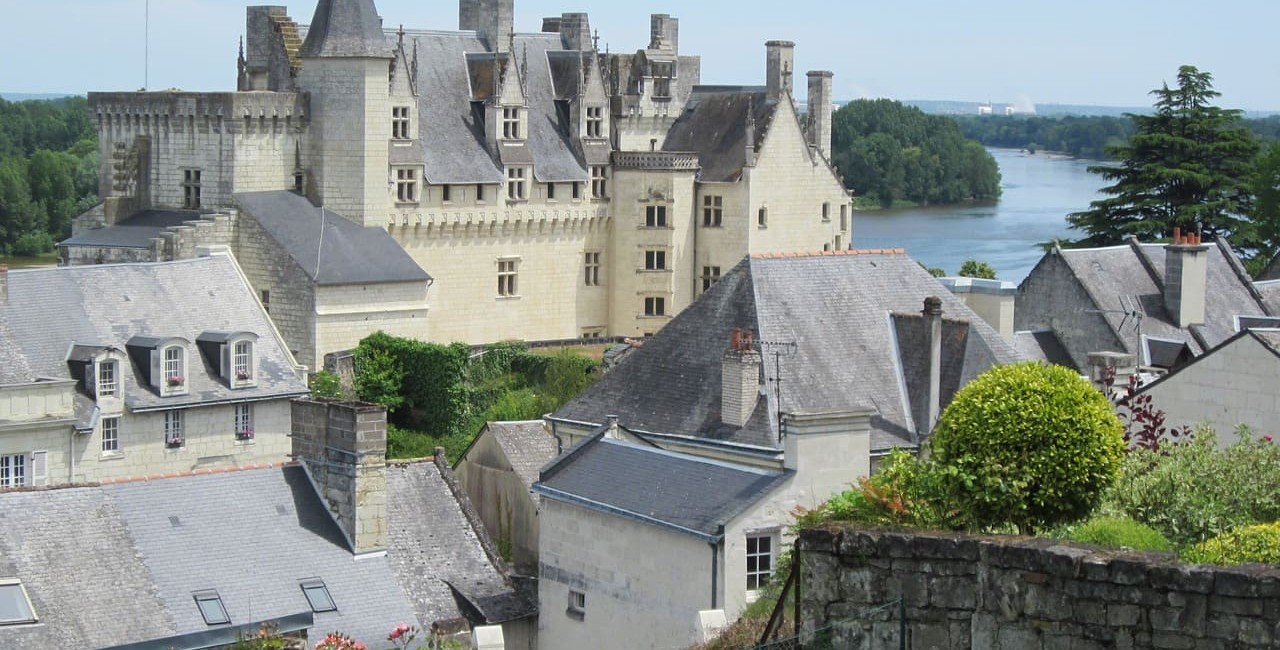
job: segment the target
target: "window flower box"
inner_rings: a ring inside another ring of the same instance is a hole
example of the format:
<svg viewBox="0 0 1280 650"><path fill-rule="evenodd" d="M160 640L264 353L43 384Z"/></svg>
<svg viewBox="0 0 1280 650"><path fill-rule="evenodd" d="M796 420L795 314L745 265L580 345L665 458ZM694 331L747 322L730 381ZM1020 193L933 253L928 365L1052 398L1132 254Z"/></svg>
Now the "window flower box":
<svg viewBox="0 0 1280 650"><path fill-rule="evenodd" d="M166 447L172 449L180 448L184 446L185 442L185 437L181 436L173 436L166 439Z"/></svg>
<svg viewBox="0 0 1280 650"><path fill-rule="evenodd" d="M185 382L185 378L181 375L171 375L166 378L167 385L171 387L175 387L182 386Z"/></svg>
<svg viewBox="0 0 1280 650"><path fill-rule="evenodd" d="M251 428L247 428L236 432L236 439L242 441L249 440L253 440L255 436L255 431Z"/></svg>
<svg viewBox="0 0 1280 650"><path fill-rule="evenodd" d="M252 377L251 373L247 370L237 370L235 374L236 381L249 381Z"/></svg>

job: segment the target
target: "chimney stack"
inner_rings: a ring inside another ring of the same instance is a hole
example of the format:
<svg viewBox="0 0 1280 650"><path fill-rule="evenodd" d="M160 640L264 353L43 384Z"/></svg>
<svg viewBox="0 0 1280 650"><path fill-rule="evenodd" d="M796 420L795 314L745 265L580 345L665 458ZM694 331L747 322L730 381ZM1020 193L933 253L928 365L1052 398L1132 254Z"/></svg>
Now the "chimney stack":
<svg viewBox="0 0 1280 650"><path fill-rule="evenodd" d="M729 349L722 355L722 389L721 420L724 424L735 427L744 427L755 409L759 395L759 377L762 364L762 358L759 352L754 349L752 333L735 327L732 331Z"/></svg>
<svg viewBox="0 0 1280 650"><path fill-rule="evenodd" d="M1168 313L1178 327L1185 328L1191 325L1204 323L1207 288L1207 273L1208 245L1202 244L1199 234L1183 235L1180 228L1174 228L1173 242L1166 246L1165 257L1164 298Z"/></svg>
<svg viewBox="0 0 1280 650"><path fill-rule="evenodd" d="M808 79L808 95L807 102L808 124L807 137L810 145L814 147L826 158L830 158L829 154L832 140L832 109L833 73L829 71L809 71L807 75Z"/></svg>
<svg viewBox="0 0 1280 650"><path fill-rule="evenodd" d="M460 29L474 29L489 51L494 52L509 52L514 28L514 0L461 0L460 11ZM473 27L467 27L468 22L473 20Z"/></svg>
<svg viewBox="0 0 1280 650"><path fill-rule="evenodd" d="M1120 352L1094 352L1087 355L1090 372L1090 379L1098 389L1108 394L1108 398L1124 394L1129 385L1130 377L1137 373L1137 367L1134 355ZM1109 394L1105 384L1107 375L1111 375L1111 385Z"/></svg>
<svg viewBox="0 0 1280 650"><path fill-rule="evenodd" d="M648 49L668 51L678 53L678 40L679 20L667 14L651 14L651 39Z"/></svg>
<svg viewBox="0 0 1280 650"><path fill-rule="evenodd" d="M936 296L929 296L924 301L924 308L922 312L928 337L929 365L929 383L927 400L928 410L928 421L922 425L917 423L918 433L930 433L938 420L940 413L941 373L942 305L941 299Z"/></svg>
<svg viewBox="0 0 1280 650"><path fill-rule="evenodd" d="M8 302L8 275L9 267L6 265L0 264L0 306L6 305Z"/></svg>
<svg viewBox="0 0 1280 650"><path fill-rule="evenodd" d="M564 13L559 20L559 25L557 30L561 35L563 45L566 50L581 51L593 49L591 30L587 13Z"/></svg>
<svg viewBox="0 0 1280 650"><path fill-rule="evenodd" d="M767 54L766 73L767 97L772 100L777 100L791 95L793 87L794 49L795 45L792 41L771 40L766 43Z"/></svg>

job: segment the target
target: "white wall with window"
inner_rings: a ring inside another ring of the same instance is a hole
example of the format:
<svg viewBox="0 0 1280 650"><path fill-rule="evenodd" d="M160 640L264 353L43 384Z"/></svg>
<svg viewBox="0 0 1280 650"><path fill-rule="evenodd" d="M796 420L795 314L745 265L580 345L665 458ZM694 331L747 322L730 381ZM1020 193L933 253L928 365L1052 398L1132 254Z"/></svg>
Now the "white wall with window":
<svg viewBox="0 0 1280 650"><path fill-rule="evenodd" d="M527 182L528 168L522 167L509 167L507 170L507 199L513 201L523 201L527 199Z"/></svg>
<svg viewBox="0 0 1280 650"><path fill-rule="evenodd" d="M182 448L186 443L184 424L184 415L183 411L166 411L164 414L164 441L167 448Z"/></svg>
<svg viewBox="0 0 1280 650"><path fill-rule="evenodd" d="M502 126L503 130L502 135L503 139L512 140L518 140L523 139L522 113L522 109L518 107L504 107L502 110Z"/></svg>
<svg viewBox="0 0 1280 650"><path fill-rule="evenodd" d="M518 275L519 267L519 258L502 258L497 261L497 295L502 298L510 298L519 296L518 289L519 291Z"/></svg>
<svg viewBox="0 0 1280 650"><path fill-rule="evenodd" d="M606 198L608 189L607 184L607 178L608 170L607 166L592 166L590 170L591 174L591 186L592 198L599 199Z"/></svg>
<svg viewBox="0 0 1280 650"><path fill-rule="evenodd" d="M396 203L419 203L419 178L418 169L414 167L397 167L394 169L395 175L395 179Z"/></svg>
<svg viewBox="0 0 1280 650"><path fill-rule="evenodd" d="M233 428L236 439L240 441L252 441L255 437L255 433L253 417L253 404L249 403L239 404L234 406L234 415Z"/></svg>
<svg viewBox="0 0 1280 650"><path fill-rule="evenodd" d="M392 108L392 138L396 140L407 140L412 138L411 106L396 106Z"/></svg>
<svg viewBox="0 0 1280 650"><path fill-rule="evenodd" d="M120 417L107 417L101 419L101 450L104 455L116 454L121 451L120 440Z"/></svg>

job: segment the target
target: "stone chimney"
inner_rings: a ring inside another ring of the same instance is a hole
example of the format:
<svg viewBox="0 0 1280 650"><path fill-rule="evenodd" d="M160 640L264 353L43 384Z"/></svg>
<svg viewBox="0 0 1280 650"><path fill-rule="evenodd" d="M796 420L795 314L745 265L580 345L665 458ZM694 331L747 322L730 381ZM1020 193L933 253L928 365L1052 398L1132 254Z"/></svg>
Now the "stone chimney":
<svg viewBox="0 0 1280 650"><path fill-rule="evenodd" d="M558 31L561 35L563 46L568 50L580 51L593 49L593 45L589 20L587 13L564 13L559 20Z"/></svg>
<svg viewBox="0 0 1280 650"><path fill-rule="evenodd" d="M488 49L493 52L509 52L514 28L514 0L479 0L477 20L475 29L479 38L484 41Z"/></svg>
<svg viewBox="0 0 1280 650"><path fill-rule="evenodd" d="M814 147L825 157L830 158L830 150L832 138L832 111L833 73L829 71L809 71L807 75L808 79L808 95L807 102L808 124L807 138L810 145Z"/></svg>
<svg viewBox="0 0 1280 650"><path fill-rule="evenodd" d="M784 467L797 472L797 484L810 491L809 497L818 503L870 474L870 419L874 411L867 408L852 408L845 410L829 410L801 411L784 414L782 424L785 436Z"/></svg>
<svg viewBox="0 0 1280 650"><path fill-rule="evenodd" d="M929 358L928 371L929 379L927 399L927 423L917 423L918 433L924 434L930 432L938 420L940 413L941 377L942 311L941 298L934 296L924 299L924 307L922 314L925 320Z"/></svg>
<svg viewBox="0 0 1280 650"><path fill-rule="evenodd" d="M292 402L292 432L293 456L303 462L318 494L342 531L355 555L359 556L385 551L387 543L386 432L386 408L380 405L356 402L327 402L302 399Z"/></svg>
<svg viewBox="0 0 1280 650"><path fill-rule="evenodd" d="M1014 320L1017 285L1011 282L964 277L945 277L937 280L994 329L1007 341L1012 342L1014 338Z"/></svg>
<svg viewBox="0 0 1280 650"><path fill-rule="evenodd" d="M1205 320L1205 307L1207 288L1207 273L1208 245L1202 244L1198 234L1182 235L1180 228L1174 228L1173 242L1166 246L1165 255L1164 299L1167 311L1178 327L1184 328L1194 324L1203 324Z"/></svg>
<svg viewBox="0 0 1280 650"><path fill-rule="evenodd" d="M669 51L673 53L678 53L678 42L679 20L667 14L651 14L651 38L648 49Z"/></svg>
<svg viewBox="0 0 1280 650"><path fill-rule="evenodd" d="M722 392L721 419L724 424L735 427L744 427L755 409L759 395L759 378L762 365L762 356L753 346L753 337L751 332L736 328L732 331L729 349L722 355Z"/></svg>
<svg viewBox="0 0 1280 650"><path fill-rule="evenodd" d="M767 54L766 67L767 98L775 100L791 95L793 89L794 53L795 44L791 41L771 40L766 43Z"/></svg>
<svg viewBox="0 0 1280 650"><path fill-rule="evenodd" d="M1094 352L1087 355L1091 382L1110 397L1124 393L1129 385L1130 377L1137 373L1137 367L1134 355L1120 352ZM1109 374L1112 378L1110 392L1105 385L1106 379Z"/></svg>
<svg viewBox="0 0 1280 650"><path fill-rule="evenodd" d="M466 31L478 31L479 27L479 17L481 10L481 5L483 0L460 0L459 5L459 29Z"/></svg>
<svg viewBox="0 0 1280 650"><path fill-rule="evenodd" d="M7 305L8 301L8 276L9 266L0 263L0 306Z"/></svg>

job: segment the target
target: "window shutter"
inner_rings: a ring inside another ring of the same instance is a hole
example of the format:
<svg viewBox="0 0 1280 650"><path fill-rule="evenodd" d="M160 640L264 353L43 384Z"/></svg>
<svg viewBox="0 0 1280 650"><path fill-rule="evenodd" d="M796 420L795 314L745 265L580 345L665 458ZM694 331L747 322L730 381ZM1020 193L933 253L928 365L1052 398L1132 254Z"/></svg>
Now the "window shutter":
<svg viewBox="0 0 1280 650"><path fill-rule="evenodd" d="M36 486L46 486L48 483L47 470L47 450L31 451L31 485Z"/></svg>
<svg viewBox="0 0 1280 650"><path fill-rule="evenodd" d="M232 352L233 344L225 342L220 346L221 350L220 361L221 365L220 372L222 378L229 381L233 379L234 370L232 364Z"/></svg>

